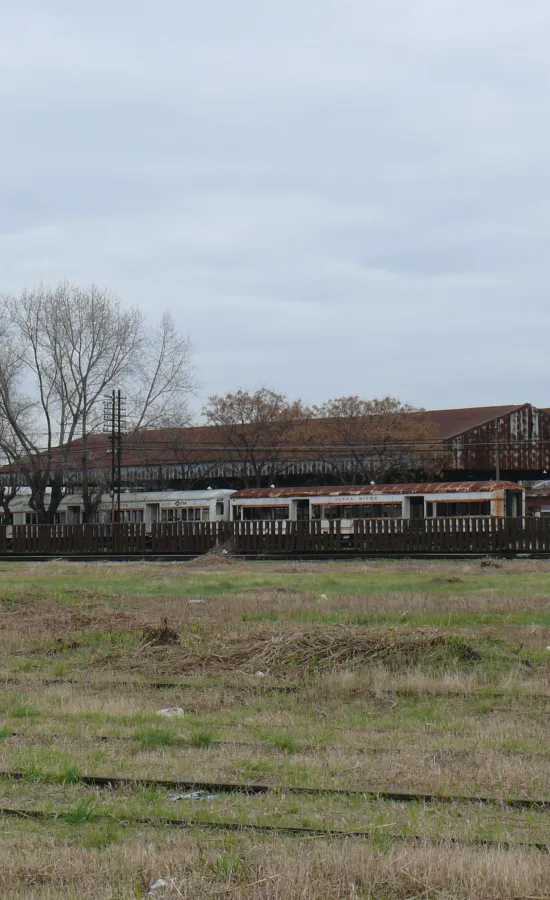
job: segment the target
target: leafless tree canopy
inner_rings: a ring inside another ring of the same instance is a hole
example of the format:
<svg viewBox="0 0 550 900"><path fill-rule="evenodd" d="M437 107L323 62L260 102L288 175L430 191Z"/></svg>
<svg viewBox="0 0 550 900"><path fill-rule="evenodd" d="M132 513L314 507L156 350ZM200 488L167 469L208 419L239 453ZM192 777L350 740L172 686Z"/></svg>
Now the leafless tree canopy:
<svg viewBox="0 0 550 900"><path fill-rule="evenodd" d="M165 313L156 328L150 328L138 308L123 309L114 294L93 285L85 289L64 282L53 288L43 286L16 296L6 296L1 299L0 386L0 449L7 461L17 460L20 473L32 492L30 502L41 522L52 521L72 469L83 471L83 490L87 493L88 436L102 424L102 396L112 388L119 388L128 396L128 413L132 427L141 428L187 424L189 420L187 400L194 386L191 343L187 337L179 335L170 316ZM79 437L77 459L73 443Z"/></svg>
<svg viewBox="0 0 550 900"><path fill-rule="evenodd" d="M307 412L299 400L291 401L284 395L264 386L251 393L243 390L210 396L203 412L209 424L215 426L218 441L225 457L229 460L239 464L245 483L260 486L264 477L275 481L294 454L296 434L307 418Z"/></svg>

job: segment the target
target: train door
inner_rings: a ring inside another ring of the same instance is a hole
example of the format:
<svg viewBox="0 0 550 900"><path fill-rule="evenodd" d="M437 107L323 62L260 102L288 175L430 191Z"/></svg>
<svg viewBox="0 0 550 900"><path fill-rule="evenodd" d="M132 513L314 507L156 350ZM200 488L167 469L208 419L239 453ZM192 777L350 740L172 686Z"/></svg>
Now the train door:
<svg viewBox="0 0 550 900"><path fill-rule="evenodd" d="M309 521L310 517L310 504L308 499L301 499L296 501L296 521Z"/></svg>
<svg viewBox="0 0 550 900"><path fill-rule="evenodd" d="M81 510L80 506L68 506L66 520L68 524L81 524Z"/></svg>
<svg viewBox="0 0 550 900"><path fill-rule="evenodd" d="M521 491L507 490L506 493L506 517L521 517L523 514L523 495Z"/></svg>
<svg viewBox="0 0 550 900"><path fill-rule="evenodd" d="M145 517L146 531L149 532L151 531L152 525L158 522L160 518L160 503L145 503Z"/></svg>
<svg viewBox="0 0 550 900"><path fill-rule="evenodd" d="M413 496L408 498L409 502L409 519L424 519L424 496Z"/></svg>

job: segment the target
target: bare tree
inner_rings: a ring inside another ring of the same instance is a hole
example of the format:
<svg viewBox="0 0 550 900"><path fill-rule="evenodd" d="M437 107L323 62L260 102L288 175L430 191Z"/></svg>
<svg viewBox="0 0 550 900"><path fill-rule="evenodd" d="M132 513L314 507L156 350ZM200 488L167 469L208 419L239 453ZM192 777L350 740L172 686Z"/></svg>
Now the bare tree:
<svg viewBox="0 0 550 900"><path fill-rule="evenodd" d="M220 446L220 458L233 462L240 473L245 485L261 486L262 480L275 481L281 474L290 460L294 458L297 436L307 419L307 411L299 400L291 401L284 395L264 386L252 393L240 390L210 397L203 413L208 422L216 428L216 438Z"/></svg>
<svg viewBox="0 0 550 900"><path fill-rule="evenodd" d="M199 438L204 429L199 426L198 428L169 428L163 433L164 443L163 455L166 461L164 469L173 472L172 478L178 480L181 490L191 490L195 488L198 482L209 478L212 472L219 467L219 453Z"/></svg>
<svg viewBox="0 0 550 900"><path fill-rule="evenodd" d="M13 436L6 424L0 420L0 441L4 449L0 450L0 465L2 470L0 476L0 505L3 510L3 524L11 524L12 516L9 505L16 496L19 490L21 478L18 465L18 449L13 440Z"/></svg>
<svg viewBox="0 0 550 900"><path fill-rule="evenodd" d="M329 400L313 408L312 414L317 420L308 431L306 439L312 450L332 471L335 478L343 483L382 483L386 481L409 479L414 480L432 476L441 470L444 454L438 438L436 427L422 410L390 397L366 400L356 396L348 396Z"/></svg>
<svg viewBox="0 0 550 900"><path fill-rule="evenodd" d="M101 398L110 388L119 388L131 398L130 410L133 427L138 428L174 417L179 423L187 415L187 397L193 386L192 349L188 338L179 336L170 317L164 314L157 330L151 331L138 308L123 309L114 294L93 285L85 289L63 282L53 288L43 287L2 298L1 307L4 330L0 360L0 420L19 448L19 469L31 490L30 505L36 511L38 522L52 522L64 492L78 471L83 495L85 522L91 516L99 500L98 491L92 490L89 475L89 435L100 428L102 420ZM0 429L0 450L7 450Z"/></svg>

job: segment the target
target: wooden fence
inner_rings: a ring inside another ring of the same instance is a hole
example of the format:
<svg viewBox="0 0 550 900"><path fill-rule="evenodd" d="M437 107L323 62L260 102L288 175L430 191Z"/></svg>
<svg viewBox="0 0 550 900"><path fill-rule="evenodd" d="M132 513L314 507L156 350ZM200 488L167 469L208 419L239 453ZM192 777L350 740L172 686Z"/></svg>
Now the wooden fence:
<svg viewBox="0 0 550 900"><path fill-rule="evenodd" d="M328 522L328 530L323 530L321 522L255 521L232 522L158 523L153 525L151 533L146 533L144 524L40 525L19 525L12 528L0 527L0 555L123 555L203 554L219 546L237 554L292 555L334 553L347 551L359 554L400 555L429 554L510 554L523 553L550 554L550 519L532 517L520 519L479 517L470 517L415 520L395 519L377 519L355 520L352 533L343 533L339 521Z"/></svg>

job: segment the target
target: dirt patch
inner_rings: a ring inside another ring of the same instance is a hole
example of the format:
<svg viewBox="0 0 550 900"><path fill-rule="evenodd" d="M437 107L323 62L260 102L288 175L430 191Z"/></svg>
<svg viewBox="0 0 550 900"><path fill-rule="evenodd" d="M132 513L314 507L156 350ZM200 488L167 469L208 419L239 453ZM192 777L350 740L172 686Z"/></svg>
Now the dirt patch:
<svg viewBox="0 0 550 900"><path fill-rule="evenodd" d="M274 586L262 587L258 586L244 589L241 593L245 595L253 594L257 595L258 594L276 597L281 596L307 596L306 592L290 587Z"/></svg>
<svg viewBox="0 0 550 900"><path fill-rule="evenodd" d="M197 557L187 563L187 567L216 569L221 568L231 567L239 564L237 560L233 559L228 555L220 555L212 553Z"/></svg>

